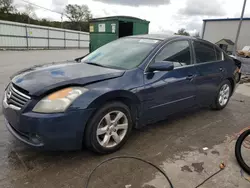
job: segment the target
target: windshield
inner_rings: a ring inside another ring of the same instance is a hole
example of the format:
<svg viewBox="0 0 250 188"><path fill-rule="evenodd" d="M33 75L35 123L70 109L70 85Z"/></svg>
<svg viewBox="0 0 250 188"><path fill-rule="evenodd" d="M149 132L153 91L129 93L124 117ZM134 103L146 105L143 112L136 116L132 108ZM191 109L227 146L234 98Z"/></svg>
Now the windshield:
<svg viewBox="0 0 250 188"><path fill-rule="evenodd" d="M158 40L149 39L129 38L125 38L117 40L116 40L103 46L99 48L82 59L82 62L90 63L102 66L111 68L126 69L131 69L137 67L146 57L149 53L160 41Z"/></svg>

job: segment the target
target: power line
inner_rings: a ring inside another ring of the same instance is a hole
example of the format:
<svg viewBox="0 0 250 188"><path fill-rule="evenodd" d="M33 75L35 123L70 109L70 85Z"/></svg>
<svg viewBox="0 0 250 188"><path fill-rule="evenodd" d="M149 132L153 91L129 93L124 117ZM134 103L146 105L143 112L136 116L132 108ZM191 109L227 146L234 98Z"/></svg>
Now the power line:
<svg viewBox="0 0 250 188"><path fill-rule="evenodd" d="M63 12L59 12L52 10L48 8L43 7L34 3L29 2L29 1L24 0L20 0L31 5L44 9L58 14L63 15Z"/></svg>

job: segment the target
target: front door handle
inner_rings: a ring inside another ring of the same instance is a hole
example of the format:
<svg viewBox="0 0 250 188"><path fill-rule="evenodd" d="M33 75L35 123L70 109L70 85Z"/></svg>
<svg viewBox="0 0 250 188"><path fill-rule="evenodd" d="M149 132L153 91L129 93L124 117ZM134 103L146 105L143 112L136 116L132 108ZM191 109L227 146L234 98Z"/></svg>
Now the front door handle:
<svg viewBox="0 0 250 188"><path fill-rule="evenodd" d="M186 78L186 80L192 80L194 77L194 75L188 75Z"/></svg>

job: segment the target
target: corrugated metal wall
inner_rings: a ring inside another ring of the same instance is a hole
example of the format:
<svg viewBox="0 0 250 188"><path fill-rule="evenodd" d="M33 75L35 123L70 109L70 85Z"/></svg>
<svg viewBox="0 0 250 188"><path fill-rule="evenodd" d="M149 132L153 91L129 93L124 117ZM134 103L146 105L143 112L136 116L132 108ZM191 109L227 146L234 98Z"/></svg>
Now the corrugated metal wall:
<svg viewBox="0 0 250 188"><path fill-rule="evenodd" d="M89 48L89 33L77 31L61 29L34 25L18 23L14 22L4 21L0 20L0 49L44 49L67 48Z"/></svg>
<svg viewBox="0 0 250 188"><path fill-rule="evenodd" d="M240 21L229 20L226 20L222 21L206 21L204 27L204 34L203 38L213 43L215 43L222 39L229 39L235 42L236 35L239 22ZM250 20L243 20L241 31L239 37L239 39L237 49L241 49L245 46L249 46L250 44Z"/></svg>

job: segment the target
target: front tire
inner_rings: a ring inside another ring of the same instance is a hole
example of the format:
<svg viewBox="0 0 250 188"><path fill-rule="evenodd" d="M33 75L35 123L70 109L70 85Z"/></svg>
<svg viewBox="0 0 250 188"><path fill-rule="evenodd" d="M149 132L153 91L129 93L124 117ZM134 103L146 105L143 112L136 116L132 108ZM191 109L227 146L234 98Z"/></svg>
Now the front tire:
<svg viewBox="0 0 250 188"><path fill-rule="evenodd" d="M128 139L130 133L132 129L132 120L129 108L124 104L120 102L112 102L105 105L98 110L90 120L86 128L84 141L87 148L93 151L101 154L105 154L114 152L118 150Z"/></svg>
<svg viewBox="0 0 250 188"><path fill-rule="evenodd" d="M229 80L224 80L226 81L223 81L219 88L219 90L218 90L214 101L212 105L211 104L212 108L212 109L219 110L220 110L224 109L227 105L229 101L231 95L232 89L232 88L231 84Z"/></svg>

